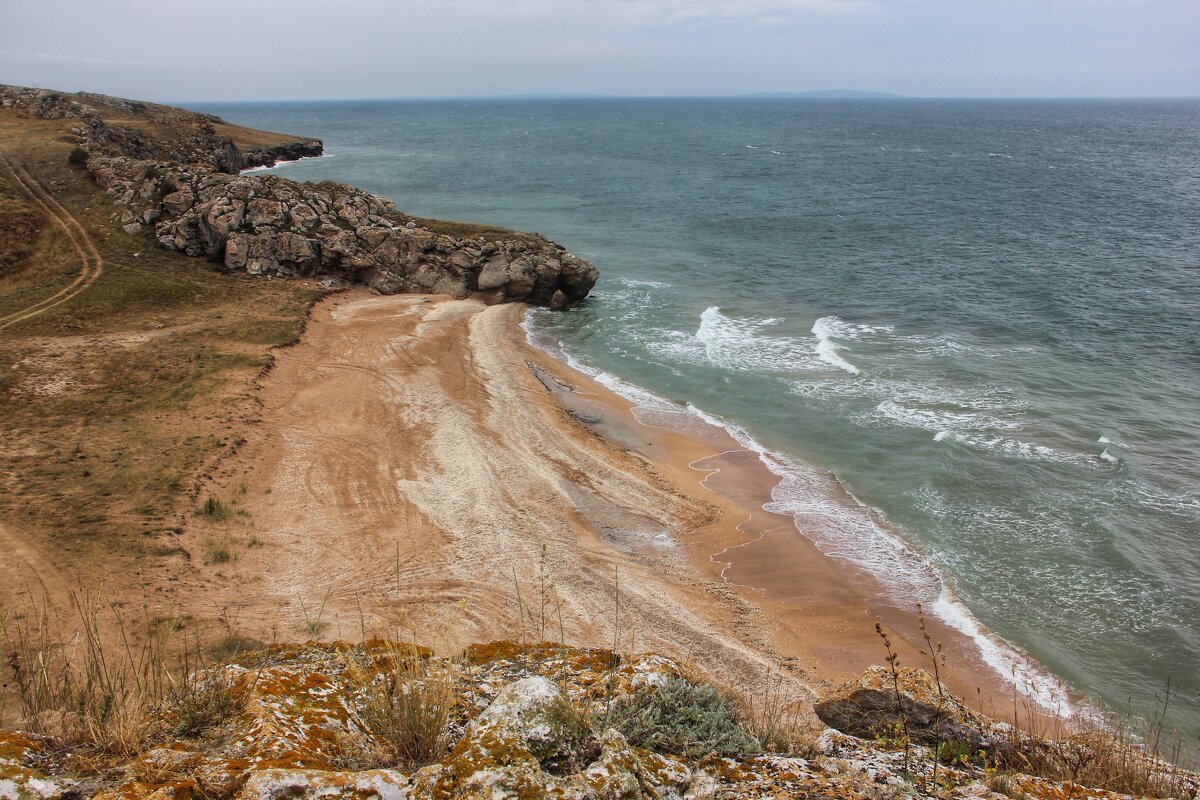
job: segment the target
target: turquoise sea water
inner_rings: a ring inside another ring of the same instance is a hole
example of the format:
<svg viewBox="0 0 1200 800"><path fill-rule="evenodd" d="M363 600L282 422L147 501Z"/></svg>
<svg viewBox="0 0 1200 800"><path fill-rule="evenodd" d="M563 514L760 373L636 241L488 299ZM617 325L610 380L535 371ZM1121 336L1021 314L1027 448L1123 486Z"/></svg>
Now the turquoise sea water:
<svg viewBox="0 0 1200 800"><path fill-rule="evenodd" d="M1079 690L1145 713L1168 678L1179 691L1170 719L1193 742L1200 734L1200 101L982 101L593 100L589 101L474 101L207 105L202 108L242 124L323 137L330 157L277 167L282 175L302 180L339 179L387 196L414 214L496 223L543 232L599 266L602 276L591 300L569 313L533 315L532 336L593 368L736 425L771 454L780 479L772 509L788 512L828 553L880 571L898 602L921 600L964 629L978 622ZM985 654L1004 670L1004 647Z"/></svg>

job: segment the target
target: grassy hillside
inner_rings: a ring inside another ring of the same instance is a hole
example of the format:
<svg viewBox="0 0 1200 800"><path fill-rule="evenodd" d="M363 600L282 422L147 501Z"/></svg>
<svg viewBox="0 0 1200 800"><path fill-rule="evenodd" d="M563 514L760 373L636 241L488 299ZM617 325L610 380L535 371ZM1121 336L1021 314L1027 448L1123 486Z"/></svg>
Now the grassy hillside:
<svg viewBox="0 0 1200 800"><path fill-rule="evenodd" d="M6 559L0 570L10 591L48 579L60 569L124 581L164 560L189 557L174 544L174 532L192 505L191 491L206 466L234 447L255 414L254 380L270 359L269 348L295 338L310 305L323 291L312 282L267 281L209 271L200 261L159 249L150 233L136 238L120 232L111 202L81 167L68 163L79 138L70 132L79 119L35 119L16 109L0 109L0 398L0 545L19 539L23 558ZM166 135L181 130L171 121L117 118ZM291 137L229 128L248 141L282 141Z"/></svg>

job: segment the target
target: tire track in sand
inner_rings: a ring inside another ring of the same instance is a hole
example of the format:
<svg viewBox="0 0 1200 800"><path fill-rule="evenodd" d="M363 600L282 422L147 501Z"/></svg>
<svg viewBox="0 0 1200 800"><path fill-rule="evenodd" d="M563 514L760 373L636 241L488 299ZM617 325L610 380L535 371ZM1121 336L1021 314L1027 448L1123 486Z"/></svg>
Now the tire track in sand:
<svg viewBox="0 0 1200 800"><path fill-rule="evenodd" d="M59 203L53 196L24 166L20 161L7 150L0 149L0 160L16 186L40 207L64 232L79 256L81 265L80 273L70 284L51 296L39 302L0 318L0 330L29 319L72 299L85 290L99 278L103 271L103 261L93 241L76 217Z"/></svg>

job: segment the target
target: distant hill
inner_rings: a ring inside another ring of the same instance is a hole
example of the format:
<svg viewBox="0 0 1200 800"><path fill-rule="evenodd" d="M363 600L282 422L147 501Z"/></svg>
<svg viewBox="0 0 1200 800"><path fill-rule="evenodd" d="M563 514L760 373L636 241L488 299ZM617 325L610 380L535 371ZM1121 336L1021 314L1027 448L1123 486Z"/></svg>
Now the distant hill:
<svg viewBox="0 0 1200 800"><path fill-rule="evenodd" d="M824 99L874 99L903 98L903 95L885 92L842 89L832 89L828 90L817 90L801 92L765 92L749 94L745 96L756 98L801 98Z"/></svg>

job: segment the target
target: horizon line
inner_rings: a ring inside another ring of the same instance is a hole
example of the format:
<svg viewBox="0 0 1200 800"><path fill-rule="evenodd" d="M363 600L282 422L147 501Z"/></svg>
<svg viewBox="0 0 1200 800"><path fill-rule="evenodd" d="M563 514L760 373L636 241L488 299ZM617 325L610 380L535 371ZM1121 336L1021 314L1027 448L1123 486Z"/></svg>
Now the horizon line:
<svg viewBox="0 0 1200 800"><path fill-rule="evenodd" d="M390 96L358 97L264 98L230 99L177 99L154 101L164 103L202 103L223 104L254 103L323 103L512 100L784 100L811 101L833 100L868 101L950 100L997 101L1137 101L1200 100L1200 94L1194 95L905 95L882 92L860 92L834 90L811 92L762 92L727 94L691 94L666 95L647 94L535 93Z"/></svg>

